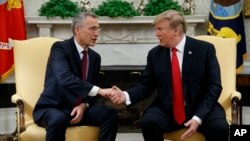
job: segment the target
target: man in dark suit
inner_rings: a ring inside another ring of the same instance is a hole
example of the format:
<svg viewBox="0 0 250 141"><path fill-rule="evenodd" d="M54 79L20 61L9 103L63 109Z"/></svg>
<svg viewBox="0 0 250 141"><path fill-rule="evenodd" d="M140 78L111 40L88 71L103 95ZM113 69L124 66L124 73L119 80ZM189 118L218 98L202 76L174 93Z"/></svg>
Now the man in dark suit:
<svg viewBox="0 0 250 141"><path fill-rule="evenodd" d="M34 121L39 125L46 127L46 141L64 141L65 139L66 128L69 126L82 125L91 125L100 127L99 141L115 141L118 125L118 117L116 111L113 109L100 104L96 104L96 99L97 95L105 96L105 94L110 93L110 89L102 89L95 85L97 85L100 68L101 58L99 54L88 47L90 46L94 46L98 36L100 27L95 15L91 13L80 13L74 17L72 23L72 29L74 36L67 40L54 43L51 50L48 60L46 72L44 89L38 101L33 112ZM85 60L84 67L83 67L81 59ZM86 54L81 53L86 51Z"/></svg>
<svg viewBox="0 0 250 141"><path fill-rule="evenodd" d="M222 89L221 83L220 68L217 60L214 46L210 43L194 39L185 35L186 30L186 26L184 18L180 12L169 10L158 15L154 21L155 33L161 43L148 52L147 62L141 82L136 86L123 92L118 88L114 86L115 91L113 91L109 97L115 103L120 103L125 102L126 105L132 105L148 97L156 90L156 97L154 101L145 111L141 119L141 125L143 136L146 141L163 141L163 136L164 132L170 132L185 127L189 129L182 135L181 139L187 138L193 135L197 130L201 132L205 135L206 141L228 141L229 127L225 117L225 112L222 106L217 101L221 93ZM182 102L177 103L178 109L174 109L175 98L174 94L177 91L181 92ZM173 88L176 86L174 80L179 76L180 85L177 89ZM176 57L175 61L178 59L177 70L172 70L177 66L173 66L174 56ZM174 116L177 112L177 120ZM183 109L183 114L181 114L181 109Z"/></svg>

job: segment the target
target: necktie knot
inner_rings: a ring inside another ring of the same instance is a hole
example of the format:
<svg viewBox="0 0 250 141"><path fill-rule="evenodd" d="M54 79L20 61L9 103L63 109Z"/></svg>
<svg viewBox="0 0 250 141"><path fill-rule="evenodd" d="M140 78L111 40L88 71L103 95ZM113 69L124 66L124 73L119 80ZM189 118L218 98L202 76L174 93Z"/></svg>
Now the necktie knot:
<svg viewBox="0 0 250 141"><path fill-rule="evenodd" d="M87 55L87 50L83 50L82 52L84 57L85 56Z"/></svg>
<svg viewBox="0 0 250 141"><path fill-rule="evenodd" d="M172 53L176 53L178 51L176 47L172 48Z"/></svg>

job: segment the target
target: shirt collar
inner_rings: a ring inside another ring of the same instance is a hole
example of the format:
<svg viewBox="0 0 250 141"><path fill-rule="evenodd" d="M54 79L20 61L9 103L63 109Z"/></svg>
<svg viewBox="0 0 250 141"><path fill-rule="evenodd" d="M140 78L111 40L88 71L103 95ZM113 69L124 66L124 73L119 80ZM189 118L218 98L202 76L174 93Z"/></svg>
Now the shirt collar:
<svg viewBox="0 0 250 141"><path fill-rule="evenodd" d="M184 50L184 49L186 41L186 37L185 34L179 43L178 43L176 47L178 51L182 52L183 54Z"/></svg>
<svg viewBox="0 0 250 141"><path fill-rule="evenodd" d="M87 48L83 48L75 39L74 37L74 42L76 46L78 53L81 54L84 49L88 51L88 49Z"/></svg>

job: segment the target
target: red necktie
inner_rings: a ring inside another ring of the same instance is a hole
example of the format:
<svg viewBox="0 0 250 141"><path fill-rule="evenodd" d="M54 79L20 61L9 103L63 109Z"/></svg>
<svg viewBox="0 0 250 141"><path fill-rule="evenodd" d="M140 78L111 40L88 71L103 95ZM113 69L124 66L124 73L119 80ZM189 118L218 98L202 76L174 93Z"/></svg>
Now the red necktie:
<svg viewBox="0 0 250 141"><path fill-rule="evenodd" d="M86 72L87 74L87 52L85 49L83 52L82 50L83 55L82 62L82 80L86 81L87 76ZM79 96L76 101L74 105L74 107L80 105L82 100L80 96Z"/></svg>
<svg viewBox="0 0 250 141"><path fill-rule="evenodd" d="M82 65L82 80L87 80L87 52L85 49L83 52Z"/></svg>
<svg viewBox="0 0 250 141"><path fill-rule="evenodd" d="M176 48L172 48L172 78L173 84L172 82L173 97L172 95L173 103L173 110L174 118L179 125L181 125L184 121L186 117L185 116L184 101L183 96L182 83L180 69L178 59L176 54L177 50Z"/></svg>

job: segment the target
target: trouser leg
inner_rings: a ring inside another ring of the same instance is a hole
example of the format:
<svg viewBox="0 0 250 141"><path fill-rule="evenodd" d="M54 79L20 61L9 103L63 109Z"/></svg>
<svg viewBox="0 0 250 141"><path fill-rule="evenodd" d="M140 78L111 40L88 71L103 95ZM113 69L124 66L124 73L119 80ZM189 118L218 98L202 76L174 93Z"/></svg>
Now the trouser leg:
<svg viewBox="0 0 250 141"><path fill-rule="evenodd" d="M69 122L66 115L60 111L56 109L49 109L43 116L41 122L46 129L46 141L65 141L65 135L67 127L69 123Z"/></svg>
<svg viewBox="0 0 250 141"><path fill-rule="evenodd" d="M82 121L81 120L82 124L87 125L92 125L100 127L99 140L100 141L115 141L117 132L118 130L118 117L117 112L113 109L109 107L105 106L98 105L90 108L87 110Z"/></svg>
<svg viewBox="0 0 250 141"><path fill-rule="evenodd" d="M226 120L226 119L221 118L223 119L216 119L206 122L202 123L201 128L200 126L200 131L205 135L206 141L217 141L215 140L222 141L228 141L229 135L229 126Z"/></svg>

